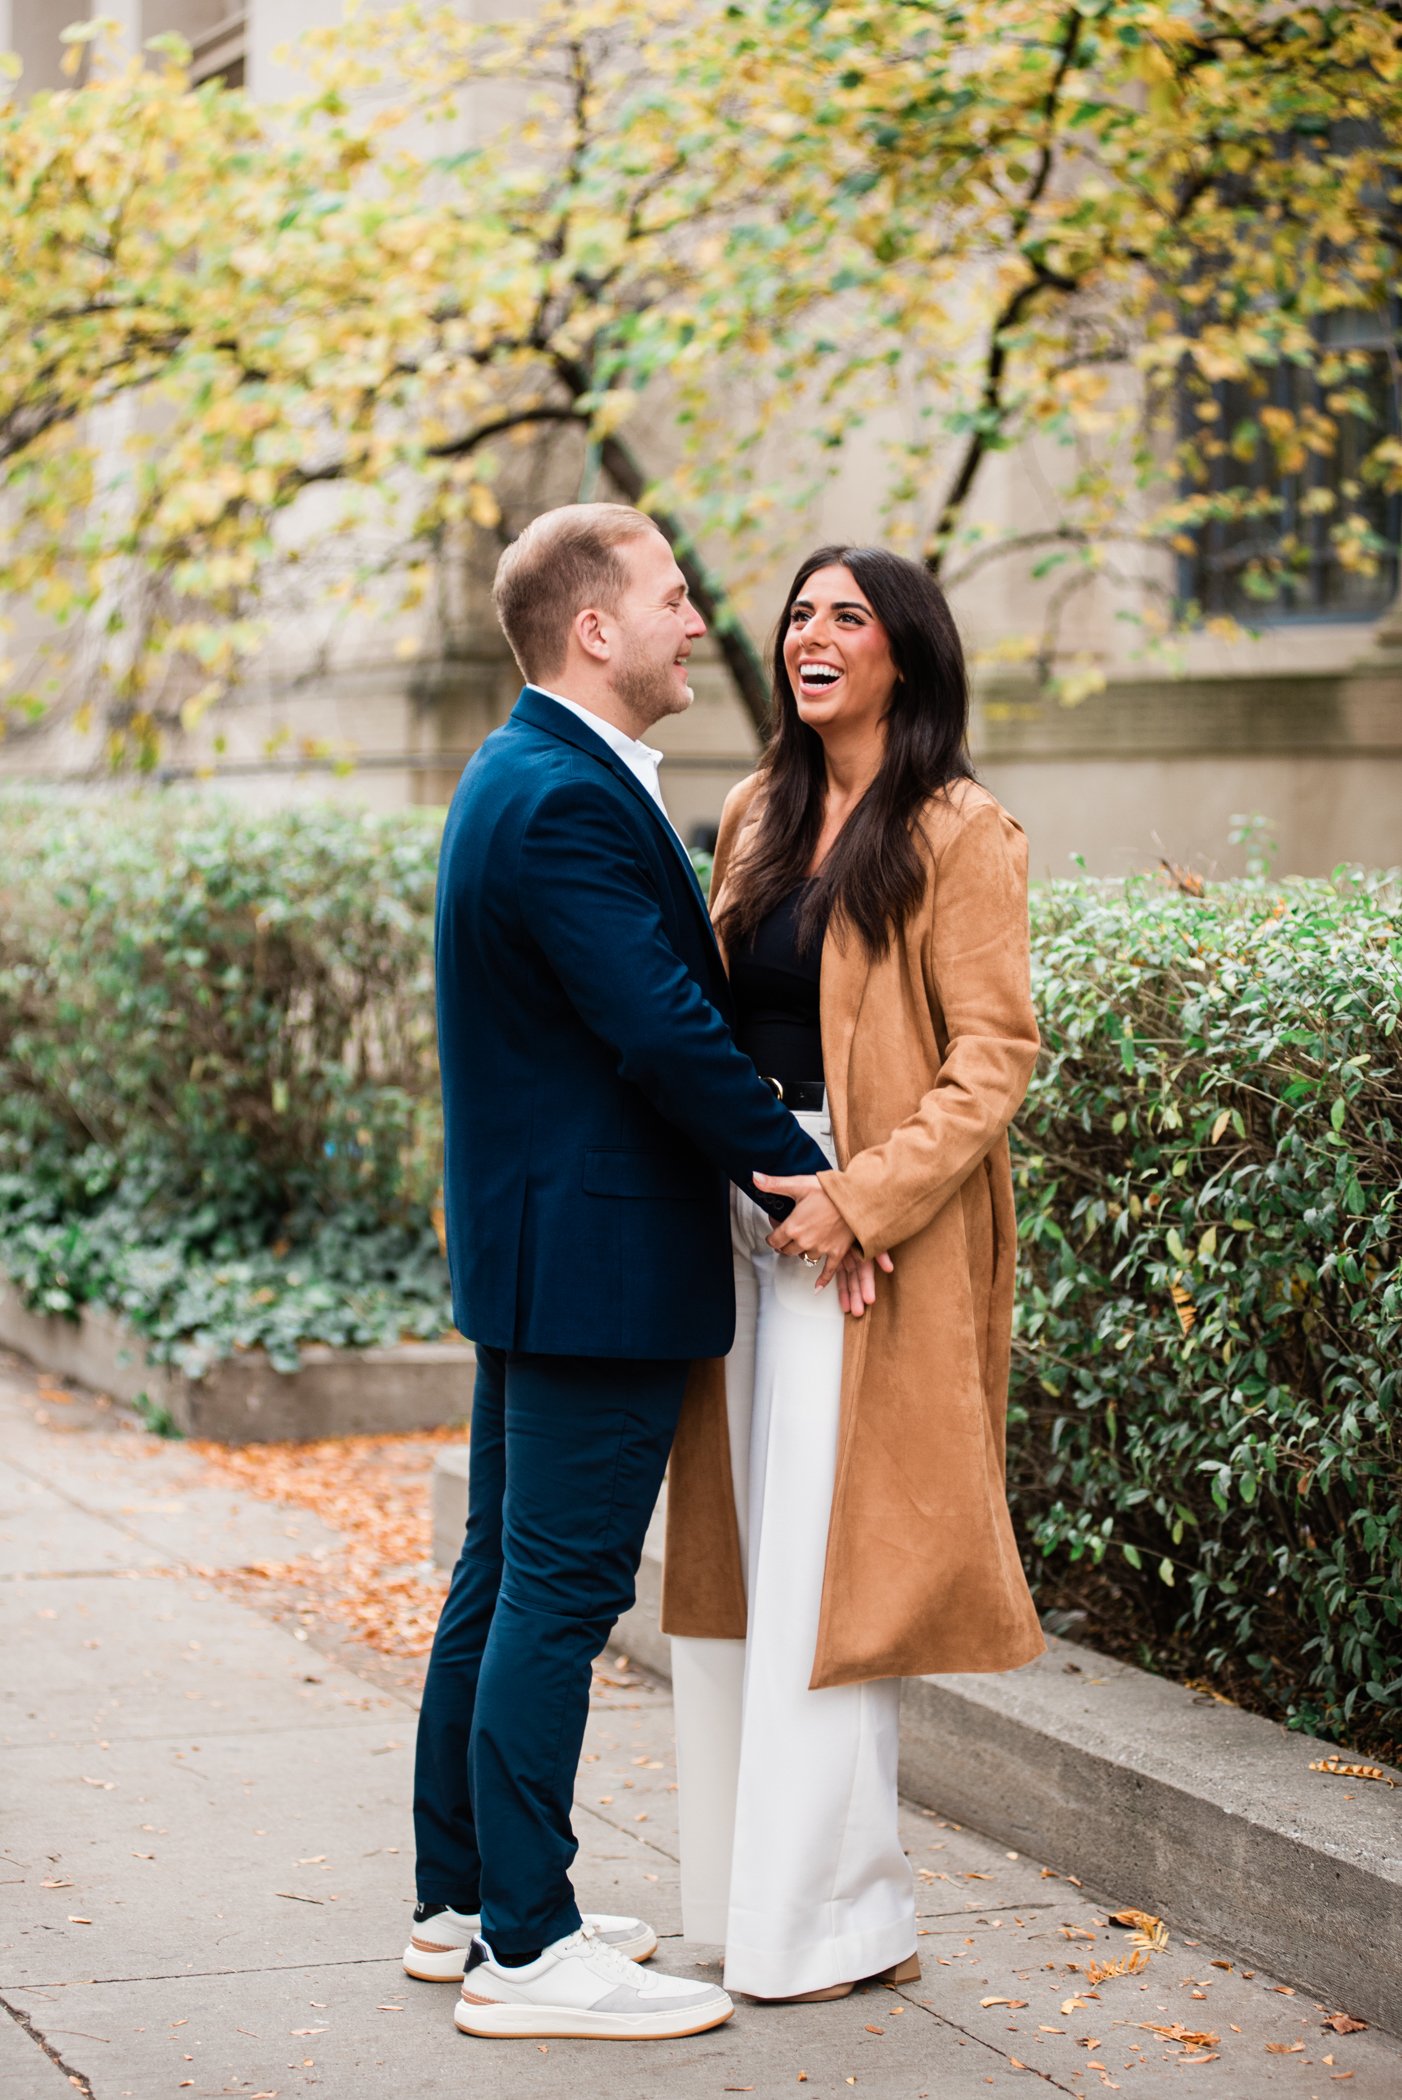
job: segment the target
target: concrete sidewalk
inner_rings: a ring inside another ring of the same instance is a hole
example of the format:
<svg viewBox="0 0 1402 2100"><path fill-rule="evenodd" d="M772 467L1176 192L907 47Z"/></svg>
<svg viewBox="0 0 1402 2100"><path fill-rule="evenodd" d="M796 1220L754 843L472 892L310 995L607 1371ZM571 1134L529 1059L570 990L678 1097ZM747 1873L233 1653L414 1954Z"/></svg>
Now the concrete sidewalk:
<svg viewBox="0 0 1402 2100"><path fill-rule="evenodd" d="M1355 2100L1399 2100L1402 2044L1374 2030L1340 2035L1323 2027L1326 2008L1239 1967L1231 1950L1173 1938L1143 1969L1089 1985L1088 1965L1132 1952L1126 1933L1107 1923L1106 1899L919 1810L907 1812L904 1835L918 1875L923 1982L805 2008L740 2007L728 2027L678 2044L481 2044L455 2033L451 1989L410 1984L398 1965L413 1888L409 1805L416 1671L393 1671L332 1633L306 1640L223 1591L211 1571L330 1548L335 1536L304 1511L253 1500L213 1482L195 1453L151 1439L80 1396L56 1406L36 1398L34 1374L14 1360L0 1368L0 1607L7 1662L0 1704L0 1828L0 2092L6 2100L178 2100L184 2093L272 2100L324 2089L340 2100L485 2096L693 2100L735 2092L873 2093L901 2100L976 2100L1047 2088L1066 2095L1143 2091L1249 2100L1347 2093ZM714 1975L717 1950L680 1941L670 1714L665 1693L626 1670L599 1685L578 1796L579 1892L592 1907L645 1912L665 1935L660 1960L683 1973ZM1153 2027L1214 2038L1196 2048Z"/></svg>

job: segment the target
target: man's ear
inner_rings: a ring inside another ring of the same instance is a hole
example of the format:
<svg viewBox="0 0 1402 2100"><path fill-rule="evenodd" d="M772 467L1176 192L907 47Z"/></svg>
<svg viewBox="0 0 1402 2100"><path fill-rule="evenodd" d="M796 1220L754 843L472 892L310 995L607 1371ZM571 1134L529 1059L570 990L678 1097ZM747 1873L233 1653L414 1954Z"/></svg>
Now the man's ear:
<svg viewBox="0 0 1402 2100"><path fill-rule="evenodd" d="M607 662L611 655L611 639L601 613L596 608L586 608L576 615L573 625L576 640L586 655L596 662Z"/></svg>

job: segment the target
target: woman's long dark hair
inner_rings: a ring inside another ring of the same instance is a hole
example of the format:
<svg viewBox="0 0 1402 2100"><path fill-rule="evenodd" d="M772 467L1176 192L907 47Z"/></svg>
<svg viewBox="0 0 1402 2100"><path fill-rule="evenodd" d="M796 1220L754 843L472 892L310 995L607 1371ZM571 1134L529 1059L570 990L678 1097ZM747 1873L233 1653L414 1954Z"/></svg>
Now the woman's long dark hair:
<svg viewBox="0 0 1402 2100"><path fill-rule="evenodd" d="M883 954L921 899L927 876L913 822L923 803L954 780L974 777L967 751L968 691L962 646L942 590L922 565L878 548L834 545L818 549L801 564L787 595L773 650L774 712L769 742L760 764L764 800L756 837L735 871L717 927L729 946L746 937L807 875L823 823L826 776L822 741L799 716L783 653L793 605L814 572L840 564L851 572L884 630L898 676L887 716L882 766L840 832L804 901L799 920L800 947L810 947L830 915L855 930L873 957Z"/></svg>

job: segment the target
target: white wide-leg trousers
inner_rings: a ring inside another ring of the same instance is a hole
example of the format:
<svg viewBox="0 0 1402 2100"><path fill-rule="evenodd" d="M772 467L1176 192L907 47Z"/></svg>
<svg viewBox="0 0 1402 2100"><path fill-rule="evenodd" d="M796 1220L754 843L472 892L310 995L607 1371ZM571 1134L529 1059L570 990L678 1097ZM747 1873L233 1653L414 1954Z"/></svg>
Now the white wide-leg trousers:
<svg viewBox="0 0 1402 2100"><path fill-rule="evenodd" d="M913 1876L899 1840L897 1809L899 1678L811 1691L837 1442L844 1319L834 1287L815 1292L814 1271L767 1248L770 1221L747 1197L733 1190L732 1217L738 1328L726 1372L731 1458L748 1594L748 1633L744 1642L674 1638L672 1652L678 1757L683 1928L687 1937L725 1945L725 1985L760 1997L779 1997L871 1975L908 1957L916 1946ZM800 1113L799 1121L831 1153L828 1117Z"/></svg>

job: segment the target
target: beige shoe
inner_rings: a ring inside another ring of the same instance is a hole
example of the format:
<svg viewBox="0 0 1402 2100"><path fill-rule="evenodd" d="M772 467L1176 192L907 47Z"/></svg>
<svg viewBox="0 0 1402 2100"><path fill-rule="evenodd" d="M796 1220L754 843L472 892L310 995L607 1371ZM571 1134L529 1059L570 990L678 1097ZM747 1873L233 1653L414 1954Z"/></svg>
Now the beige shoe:
<svg viewBox="0 0 1402 2100"><path fill-rule="evenodd" d="M850 1995L857 1986L857 1982L849 1981L822 1988L775 1998L757 1998L756 2002L770 2004L793 2004L830 2001ZM872 1976L857 1980L863 1983L899 1984L920 1980L922 1973L919 1954L913 1954L893 1966Z"/></svg>

